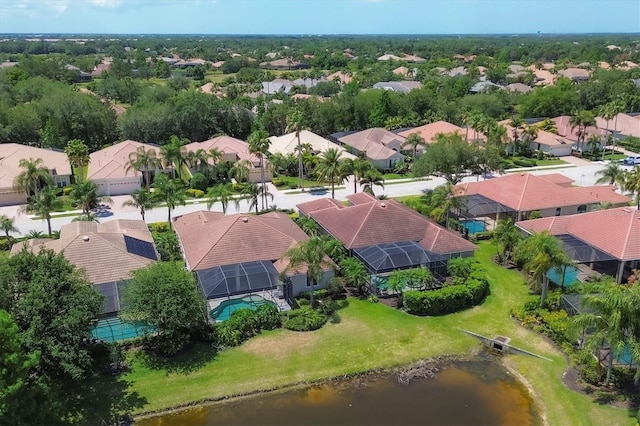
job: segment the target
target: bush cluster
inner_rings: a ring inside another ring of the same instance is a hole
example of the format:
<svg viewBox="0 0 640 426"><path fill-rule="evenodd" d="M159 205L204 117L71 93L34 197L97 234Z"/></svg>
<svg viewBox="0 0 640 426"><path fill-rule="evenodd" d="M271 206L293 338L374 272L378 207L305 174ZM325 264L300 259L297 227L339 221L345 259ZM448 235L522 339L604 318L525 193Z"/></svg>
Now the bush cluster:
<svg viewBox="0 0 640 426"><path fill-rule="evenodd" d="M0 251L7 251L11 250L13 244L15 243L16 239L10 236L8 237L4 236L0 236Z"/></svg>
<svg viewBox="0 0 640 426"><path fill-rule="evenodd" d="M232 313L229 319L216 326L216 340L218 345L229 347L238 346L246 340L258 334L264 330L272 330L281 327L281 318L277 308L271 304L266 304L258 307L256 311L246 308L240 309Z"/></svg>
<svg viewBox="0 0 640 426"><path fill-rule="evenodd" d="M186 192L189 197L196 198L202 198L204 195L204 191L203 191L199 189L190 188L186 190Z"/></svg>
<svg viewBox="0 0 640 426"><path fill-rule="evenodd" d="M309 306L303 306L298 309L292 310L286 313L283 322L283 327L293 331L312 331L320 328L328 321L328 316L324 313L313 309Z"/></svg>
<svg viewBox="0 0 640 426"><path fill-rule="evenodd" d="M515 165L523 167L533 167L537 165L536 161L532 159L513 159L512 161Z"/></svg>
<svg viewBox="0 0 640 426"><path fill-rule="evenodd" d="M271 181L271 183L275 186L279 188L285 185L286 183L280 178L273 178Z"/></svg>
<svg viewBox="0 0 640 426"><path fill-rule="evenodd" d="M459 311L481 303L489 293L489 284L486 278L484 271L475 264L473 270L469 276L462 285L454 285L435 290L427 291L408 291L403 294L403 304L407 309L409 313L417 315L441 315Z"/></svg>

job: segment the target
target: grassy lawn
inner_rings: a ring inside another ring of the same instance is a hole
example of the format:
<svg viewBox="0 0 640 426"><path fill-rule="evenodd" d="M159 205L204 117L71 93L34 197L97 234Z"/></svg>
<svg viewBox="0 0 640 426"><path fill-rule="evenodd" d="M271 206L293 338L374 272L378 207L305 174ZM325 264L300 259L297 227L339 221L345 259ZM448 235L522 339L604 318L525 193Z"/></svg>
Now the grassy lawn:
<svg viewBox="0 0 640 426"><path fill-rule="evenodd" d="M277 189L286 190L291 189L290 186L297 186L299 182L298 177L284 176L280 176L276 177L285 183ZM318 181L314 180L307 179L303 179L303 184L306 189L316 186L324 186L330 190L330 183L319 183ZM336 189L338 186L336 183Z"/></svg>
<svg viewBox="0 0 640 426"><path fill-rule="evenodd" d="M142 411L157 410L208 398L214 398L274 388L370 370L405 365L421 359L446 354L465 354L480 343L456 329L463 328L485 335L505 335L511 337L514 345L551 358L552 362L519 355L508 356L507 360L533 385L537 399L546 412L550 424L601 424L616 425L629 424L630 420L626 411L596 404L587 397L572 392L564 387L560 379L567 363L563 355L538 334L521 327L509 317L509 308L518 306L531 297L518 272L504 269L493 264L490 259L496 249L488 243L481 243L476 257L486 266L491 284L491 292L484 304L466 311L440 317L415 317L380 304L349 298L346 306L339 311L340 322L330 323L316 332L298 333L280 329L257 336L239 347L223 351L216 356L208 347L200 346L182 358L172 360L171 364L150 366L140 357L131 355L131 370L124 378L132 383L132 391L136 391L149 402Z"/></svg>

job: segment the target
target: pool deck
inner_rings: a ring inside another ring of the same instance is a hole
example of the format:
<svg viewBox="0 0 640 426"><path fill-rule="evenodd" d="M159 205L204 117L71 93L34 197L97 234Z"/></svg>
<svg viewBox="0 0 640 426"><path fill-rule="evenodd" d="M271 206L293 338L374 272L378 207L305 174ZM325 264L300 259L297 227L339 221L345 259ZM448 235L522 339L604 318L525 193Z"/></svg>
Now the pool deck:
<svg viewBox="0 0 640 426"><path fill-rule="evenodd" d="M280 299L277 295L277 290L275 289L273 290L267 290L259 292L242 294L229 297L208 300L207 303L209 312L214 309L218 307L222 302L235 299L240 299L244 298L248 296L259 296L266 300L271 302L275 304L280 312L284 312L292 309L284 299Z"/></svg>

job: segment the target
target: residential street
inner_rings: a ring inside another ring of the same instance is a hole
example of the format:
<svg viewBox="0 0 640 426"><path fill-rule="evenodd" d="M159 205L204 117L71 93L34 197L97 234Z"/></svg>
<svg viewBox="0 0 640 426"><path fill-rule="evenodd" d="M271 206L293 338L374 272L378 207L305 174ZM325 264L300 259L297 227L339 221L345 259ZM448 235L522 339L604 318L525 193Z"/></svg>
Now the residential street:
<svg viewBox="0 0 640 426"><path fill-rule="evenodd" d="M538 175L553 173L560 173L575 180L575 185L586 186L594 185L597 179L596 172L604 168L604 163L600 162L595 163L572 157L565 157L564 160L572 163L564 167L553 166L548 168L539 168L531 173ZM431 180L422 180L399 183L390 180L384 188L374 187L375 195L385 195L389 197L394 197L419 194L426 189L432 189L445 182L443 178L431 178ZM15 224L22 236L32 230L47 232L47 225L45 220L33 220L27 215L23 213L20 206L0 207L0 213L16 218ZM274 195L274 201L269 203L283 209L295 208L297 204L318 198L331 196L330 190L325 193L314 194L306 193L287 194L279 191L270 183L270 192ZM104 216L99 217L102 222L113 219L141 219L138 210L130 207L122 207L122 203L130 197L127 196L115 196L110 210L105 210ZM158 207L146 213L146 222L150 223L162 221L167 221L167 207ZM178 207L172 213L172 217L191 212L206 209L206 199L201 202ZM344 187L335 191L337 200L345 200L346 196L353 193L353 181L347 181ZM52 226L53 230L59 230L61 226L72 221L73 216L65 216L52 219ZM242 200L239 211L234 205L230 205L227 213L248 212L248 203ZM464 178L463 182L477 181L477 176ZM220 204L215 204L211 210L216 211L221 211Z"/></svg>

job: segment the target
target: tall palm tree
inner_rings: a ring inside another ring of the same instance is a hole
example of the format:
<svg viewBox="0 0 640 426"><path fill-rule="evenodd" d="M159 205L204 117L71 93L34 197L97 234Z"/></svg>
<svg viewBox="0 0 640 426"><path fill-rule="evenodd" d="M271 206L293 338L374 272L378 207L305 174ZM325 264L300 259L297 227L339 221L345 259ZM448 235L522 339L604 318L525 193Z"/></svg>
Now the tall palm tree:
<svg viewBox="0 0 640 426"><path fill-rule="evenodd" d="M128 162L124 166L125 173L133 170L142 173L146 189L150 190L151 178L152 174L161 164L160 158L158 158L157 153L154 149L146 149L145 146L141 146L136 149L136 151L129 154Z"/></svg>
<svg viewBox="0 0 640 426"><path fill-rule="evenodd" d="M299 108L294 108L290 113L287 118L287 123L286 132L295 132L295 136L297 140L298 154L298 170L299 186L304 193L304 176L303 159L303 155L301 147L300 132L304 129L303 124L304 120L304 116L303 111Z"/></svg>
<svg viewBox="0 0 640 426"><path fill-rule="evenodd" d="M19 190L24 190L26 193L28 198L35 194L37 194L41 187L53 184L53 179L48 169L43 165L43 161L40 157L36 159L30 158L28 159L19 159L19 165L21 172L16 177L14 181L14 187Z"/></svg>
<svg viewBox="0 0 640 426"><path fill-rule="evenodd" d="M354 257L347 257L339 263L341 275L344 277L346 286L353 287L361 294L370 280L370 276L365 267L364 264Z"/></svg>
<svg viewBox="0 0 640 426"><path fill-rule="evenodd" d="M43 219L47 221L48 233L50 236L52 232L51 223L51 213L62 208L63 202L57 196L58 189L50 185L41 189L30 201L28 205L28 208Z"/></svg>
<svg viewBox="0 0 640 426"><path fill-rule="evenodd" d="M596 180L596 184L605 184L607 183L611 185L616 184L624 184L624 171L616 162L610 161L604 169L597 171L596 175L602 176Z"/></svg>
<svg viewBox="0 0 640 426"><path fill-rule="evenodd" d="M610 103L601 106L597 110L597 116L605 120L606 124L606 130L608 136L610 134L609 123L617 115L614 111L614 109ZM606 149L606 142L608 139L607 137L605 140L605 146L603 146L603 160Z"/></svg>
<svg viewBox="0 0 640 426"><path fill-rule="evenodd" d="M88 146L81 140L77 139L73 139L68 141L67 145L65 148L65 153L71 166L78 168L78 181L83 180L85 167L89 165L90 161L90 158Z"/></svg>
<svg viewBox="0 0 640 426"><path fill-rule="evenodd" d="M411 133L402 145L403 147L405 146L409 146L412 148L413 154L413 159L415 160L417 156L417 148L420 146L425 146L425 142L423 138L417 133Z"/></svg>
<svg viewBox="0 0 640 426"><path fill-rule="evenodd" d="M451 182L447 182L435 188L431 193L430 203L429 208L431 217L440 223L444 222L445 227L449 228L449 223L450 215L452 210L460 210L464 208L466 204L466 198L462 196L455 196L454 186Z"/></svg>
<svg viewBox="0 0 640 426"><path fill-rule="evenodd" d="M257 130L250 135L248 139L250 153L251 153L259 157L260 161L261 183L263 187L261 201L262 199L262 210L268 208L268 204L265 195L267 192L265 188L266 185L264 169L264 159L269 149L271 142L268 138L268 133L263 130Z"/></svg>
<svg viewBox="0 0 640 426"><path fill-rule="evenodd" d="M354 159L347 158L343 161L342 165L343 169L342 174L345 179L348 175L353 175L353 179L354 193L357 193L357 184L367 171L372 169L371 163L365 159L358 157Z"/></svg>
<svg viewBox="0 0 640 426"><path fill-rule="evenodd" d="M625 351L629 340L636 336L630 335L632 331L637 331L637 322L640 312L638 301L639 286L630 287L616 284L613 280L608 280L597 285L593 294L587 294L582 297L581 304L592 313L582 313L573 318L573 325L582 331L589 330L585 344L595 352L608 345L610 352L608 358L606 380L607 385L611 380L614 358L621 356Z"/></svg>
<svg viewBox="0 0 640 426"><path fill-rule="evenodd" d="M595 134L591 134L588 139L587 142L587 147L591 153L592 159L595 159L595 155L601 143L601 139L599 135Z"/></svg>
<svg viewBox="0 0 640 426"><path fill-rule="evenodd" d="M145 215L146 211L150 210L157 206L158 202L154 194L150 192L143 188L133 191L130 195L131 199L126 201L122 203L122 206L129 206L134 207L139 209L143 222L145 219Z"/></svg>
<svg viewBox="0 0 640 426"><path fill-rule="evenodd" d="M571 116L569 123L571 127L571 132L576 128L578 129L577 133L578 139L578 149L581 150L586 138L586 127L596 127L596 122L595 117L592 112L584 110L578 112Z"/></svg>
<svg viewBox="0 0 640 426"><path fill-rule="evenodd" d="M556 124L552 119L548 118L547 118L537 123L536 122L536 127L540 130L545 131L551 133L557 134L557 128Z"/></svg>
<svg viewBox="0 0 640 426"><path fill-rule="evenodd" d="M185 156L185 161L190 169L194 170L196 172L202 173L208 176L210 175L209 170L209 166L208 161L210 157L208 152L204 149L200 148L198 150L192 151L187 152Z"/></svg>
<svg viewBox="0 0 640 426"><path fill-rule="evenodd" d="M336 148L328 148L321 156L318 164L315 170L317 175L318 181L325 182L328 180L331 184L331 190L332 198L335 198L335 182L343 180L343 176L341 175L342 151Z"/></svg>
<svg viewBox="0 0 640 426"><path fill-rule="evenodd" d="M635 199L636 204L638 209L640 209L640 167L634 167L633 170L625 172L624 175L623 189L630 192Z"/></svg>
<svg viewBox="0 0 640 426"><path fill-rule="evenodd" d="M164 165L166 167L171 169L172 178L176 179L176 169L182 171L181 168L184 163L188 153L184 147L185 142L176 136L172 135L168 144L162 146L160 150Z"/></svg>
<svg viewBox="0 0 640 426"><path fill-rule="evenodd" d="M329 262L325 256L325 249L323 240L319 237L311 237L309 240L301 242L287 251L285 255L289 260L289 263L285 270L287 272L297 272L297 269L301 267L306 268L306 274L307 282L310 286L311 302L312 308L314 303L314 298L313 294L315 286L319 284L323 276L324 269L333 267L332 263Z"/></svg>
<svg viewBox="0 0 640 426"><path fill-rule="evenodd" d="M213 146L208 152L208 156L211 160L214 166L218 164L222 159L224 155L224 153L217 148Z"/></svg>
<svg viewBox="0 0 640 426"><path fill-rule="evenodd" d="M617 121L619 114L625 112L626 108L625 102L621 99L616 99L607 104L607 108L610 110L610 114L613 116L614 120L613 143L613 153L615 153L616 143L618 139L617 126Z"/></svg>
<svg viewBox="0 0 640 426"><path fill-rule="evenodd" d="M235 201L237 207L239 205L239 201L234 198L234 194L232 190L232 183L226 183L217 185L209 189L206 195L207 199L207 209L210 210L214 204L218 202L221 204L223 213L226 214L227 212L228 206L231 201Z"/></svg>
<svg viewBox="0 0 640 426"><path fill-rule="evenodd" d="M11 232L20 233L18 228L15 225L15 218L9 217L6 215L1 215L0 218L0 230L4 231L7 238L11 235L8 234Z"/></svg>
<svg viewBox="0 0 640 426"><path fill-rule="evenodd" d="M90 180L80 182L73 184L69 195L74 202L81 207L83 214L88 216L90 214L90 210L94 208L101 203L112 203L112 201L109 197L97 195L98 189L96 184Z"/></svg>
<svg viewBox="0 0 640 426"><path fill-rule="evenodd" d="M319 236L319 225L315 220L308 216L300 216L296 221L297 225L309 236Z"/></svg>
<svg viewBox="0 0 640 426"><path fill-rule="evenodd" d="M171 217L171 212L179 205L186 206L187 193L183 183L175 179L169 179L166 175L162 174L156 179L155 186L154 196L158 202L165 203L168 209L168 223L170 228L172 228Z"/></svg>
<svg viewBox="0 0 640 426"><path fill-rule="evenodd" d="M369 169L360 180L360 184L365 192L373 196L375 196L373 189L374 186L379 186L384 189L384 178L381 172L376 169Z"/></svg>
<svg viewBox="0 0 640 426"><path fill-rule="evenodd" d="M248 180L250 175L250 171L253 166L249 160L243 159L245 160L240 160L234 163L234 164L229 170L229 179L235 179L237 183L243 182Z"/></svg>
<svg viewBox="0 0 640 426"><path fill-rule="evenodd" d="M258 200L261 194L261 187L254 183L249 183L244 188L241 195L243 199L247 200L249 204L248 210L250 211L255 208L255 213L258 214L259 201Z"/></svg>
<svg viewBox="0 0 640 426"><path fill-rule="evenodd" d="M520 151L520 145L521 133L525 126L525 122L520 116L515 116L510 120L509 125L512 129L511 139L514 145L513 154Z"/></svg>
<svg viewBox="0 0 640 426"><path fill-rule="evenodd" d="M531 125L525 125L522 131L522 141L524 145L530 147L532 142L534 142L537 138L539 129L535 126Z"/></svg>
<svg viewBox="0 0 640 426"><path fill-rule="evenodd" d="M493 240L497 247L502 245L502 254L505 260L511 260L513 250L522 239L522 236L510 217L499 221L493 232Z"/></svg>
<svg viewBox="0 0 640 426"><path fill-rule="evenodd" d="M518 257L524 261L522 271L525 277L531 280L533 285L541 289L541 295L540 306L543 307L545 302L548 291L549 281L547 274L552 268L561 273L563 267L573 264L561 246L561 242L547 231L542 232L535 234L523 240L517 247Z"/></svg>

